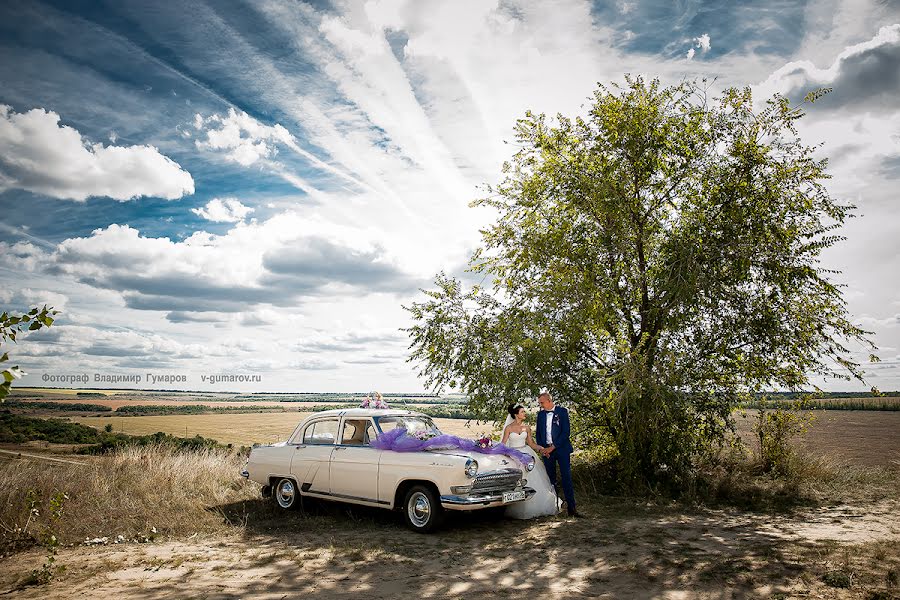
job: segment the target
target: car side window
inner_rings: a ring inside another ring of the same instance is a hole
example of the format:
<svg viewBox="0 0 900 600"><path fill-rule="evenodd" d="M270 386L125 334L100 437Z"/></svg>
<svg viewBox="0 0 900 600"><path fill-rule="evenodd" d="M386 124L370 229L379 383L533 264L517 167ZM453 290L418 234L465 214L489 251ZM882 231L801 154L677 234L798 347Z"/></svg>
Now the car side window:
<svg viewBox="0 0 900 600"><path fill-rule="evenodd" d="M379 426L382 432L385 433L394 429L399 426L399 422L393 418L380 418L379 421Z"/></svg>
<svg viewBox="0 0 900 600"><path fill-rule="evenodd" d="M345 419L341 439L341 444L346 445L355 445L359 446L368 445L370 440L373 436L374 426L369 419Z"/></svg>
<svg viewBox="0 0 900 600"><path fill-rule="evenodd" d="M338 419L325 419L316 421L308 425L304 431L303 440L303 444L322 445L329 445L334 444L336 437L338 426Z"/></svg>

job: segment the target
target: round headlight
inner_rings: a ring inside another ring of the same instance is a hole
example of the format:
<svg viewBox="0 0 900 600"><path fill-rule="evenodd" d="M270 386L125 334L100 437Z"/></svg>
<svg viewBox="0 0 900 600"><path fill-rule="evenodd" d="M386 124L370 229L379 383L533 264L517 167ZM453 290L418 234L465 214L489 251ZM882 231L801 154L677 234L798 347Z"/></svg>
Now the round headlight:
<svg viewBox="0 0 900 600"><path fill-rule="evenodd" d="M469 477L473 478L477 475L478 471L478 464L476 460L470 458L467 461L465 468L465 474Z"/></svg>
<svg viewBox="0 0 900 600"><path fill-rule="evenodd" d="M526 465L526 470L530 472L535 468L535 463L533 460Z"/></svg>

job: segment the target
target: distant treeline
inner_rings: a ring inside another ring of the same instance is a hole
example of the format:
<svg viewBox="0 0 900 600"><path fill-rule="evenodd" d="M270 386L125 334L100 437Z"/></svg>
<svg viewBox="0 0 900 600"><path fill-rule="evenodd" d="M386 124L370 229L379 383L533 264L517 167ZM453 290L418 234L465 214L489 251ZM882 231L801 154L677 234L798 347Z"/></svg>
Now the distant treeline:
<svg viewBox="0 0 900 600"><path fill-rule="evenodd" d="M799 392L761 392L755 395L759 398L798 399L814 395L816 399L821 399L825 400L830 399L861 398L875 399L884 398L900 397L900 391L894 391L880 392L878 396L874 395L871 391L859 392L818 392L803 391Z"/></svg>
<svg viewBox="0 0 900 600"><path fill-rule="evenodd" d="M252 407L228 406L184 405L130 405L119 407L114 413L119 416L150 416L173 415L195 415L215 413L247 413L270 412L285 412L284 407L268 407L264 406Z"/></svg>
<svg viewBox="0 0 900 600"><path fill-rule="evenodd" d="M102 405L85 403L72 403L41 401L30 401L26 402L20 401L7 401L3 403L6 408L29 409L36 409L56 411L85 412L108 412L112 411L111 407Z"/></svg>
<svg viewBox="0 0 900 600"><path fill-rule="evenodd" d="M401 408L406 404L445 405L451 405L460 406L466 404L466 399L421 398L405 396L401 397L389 397L385 396L384 399L393 408ZM306 398L292 398L288 399L278 398L277 401L284 403L292 403L341 402L341 407L345 404L349 405L358 406L363 401L363 397L352 397L329 398L321 398L317 400L313 400ZM273 401L274 399L257 398L249 401Z"/></svg>
<svg viewBox="0 0 900 600"><path fill-rule="evenodd" d="M443 406L409 407L409 410L430 416L434 418L460 419L472 420L476 419L476 415L470 411L463 405L457 405L451 406L445 405ZM359 404L348 404L321 405L308 408L310 412L317 412L340 409L358 408ZM390 408L397 409L403 409L403 406L395 404Z"/></svg>
<svg viewBox="0 0 900 600"><path fill-rule="evenodd" d="M125 445L167 444L180 449L190 450L206 448L223 447L214 440L197 436L190 438L181 438L160 432L149 435L138 436L102 431L80 424L53 418L45 419L12 414L4 410L0 415L0 443L24 443L30 441L44 441L48 443L90 445L77 451L83 454L96 454L106 452Z"/></svg>
<svg viewBox="0 0 900 600"><path fill-rule="evenodd" d="M787 410L793 409L812 410L857 410L880 411L895 411L900 410L900 397L894 396L873 397L869 395L868 397L861 396L852 398L834 397L830 399L788 399L784 398L762 399L738 404L738 408L747 409L769 409L773 410L779 408Z"/></svg>

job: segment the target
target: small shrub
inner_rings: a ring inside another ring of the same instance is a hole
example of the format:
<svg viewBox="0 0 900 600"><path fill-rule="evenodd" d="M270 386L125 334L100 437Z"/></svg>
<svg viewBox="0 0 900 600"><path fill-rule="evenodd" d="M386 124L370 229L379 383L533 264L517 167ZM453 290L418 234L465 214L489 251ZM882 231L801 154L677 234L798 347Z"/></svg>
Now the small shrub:
<svg viewBox="0 0 900 600"><path fill-rule="evenodd" d="M795 454L793 443L794 439L805 430L812 419L799 410L779 407L773 410L760 409L757 414L757 419L753 429L757 439L758 449L758 454L757 458L762 471L776 476L786 476L790 474L792 464Z"/></svg>
<svg viewBox="0 0 900 600"><path fill-rule="evenodd" d="M57 530L61 520L64 506L69 497L63 492L57 492L51 495L46 510L44 509L43 494L41 490L29 489L24 494L23 505L28 516L23 527L15 527L11 530L15 547L29 541L43 547L46 555L42 566L32 570L21 584L25 586L47 584L58 574L65 570L64 566L56 565L56 558L60 541ZM5 531L9 529L4 526Z"/></svg>
<svg viewBox="0 0 900 600"><path fill-rule="evenodd" d="M823 580L826 585L837 588L844 588L846 589L851 587L853 578L852 574L840 569L834 569L836 570L831 570L825 573Z"/></svg>

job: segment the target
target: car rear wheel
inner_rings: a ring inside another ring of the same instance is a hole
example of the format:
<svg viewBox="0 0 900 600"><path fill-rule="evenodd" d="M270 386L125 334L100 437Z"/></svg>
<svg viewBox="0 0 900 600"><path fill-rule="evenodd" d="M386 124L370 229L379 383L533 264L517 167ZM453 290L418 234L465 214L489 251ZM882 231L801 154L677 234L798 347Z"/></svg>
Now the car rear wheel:
<svg viewBox="0 0 900 600"><path fill-rule="evenodd" d="M289 510L297 507L299 503L299 494L296 484L293 480L286 478L279 480L274 489L273 495L278 505L283 509Z"/></svg>
<svg viewBox="0 0 900 600"><path fill-rule="evenodd" d="M408 527L414 531L421 533L429 533L438 527L442 519L443 509L436 494L431 488L421 485L417 485L410 488L406 493L403 508L404 519Z"/></svg>

